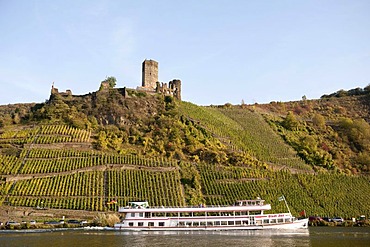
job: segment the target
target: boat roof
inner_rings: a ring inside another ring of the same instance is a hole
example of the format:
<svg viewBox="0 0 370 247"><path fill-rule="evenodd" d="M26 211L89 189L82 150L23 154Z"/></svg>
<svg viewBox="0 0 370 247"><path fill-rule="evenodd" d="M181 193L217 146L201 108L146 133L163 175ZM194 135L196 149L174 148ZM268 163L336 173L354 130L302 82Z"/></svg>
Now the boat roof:
<svg viewBox="0 0 370 247"><path fill-rule="evenodd" d="M131 213L140 212L154 212L152 213L159 212L222 212L245 211L251 211L268 210L272 209L270 203L265 205L243 206L219 206L197 207L144 207L131 208L129 207L121 207L119 208L119 212Z"/></svg>
<svg viewBox="0 0 370 247"><path fill-rule="evenodd" d="M263 202L266 200L258 199L254 199L250 200L238 200L235 202Z"/></svg>

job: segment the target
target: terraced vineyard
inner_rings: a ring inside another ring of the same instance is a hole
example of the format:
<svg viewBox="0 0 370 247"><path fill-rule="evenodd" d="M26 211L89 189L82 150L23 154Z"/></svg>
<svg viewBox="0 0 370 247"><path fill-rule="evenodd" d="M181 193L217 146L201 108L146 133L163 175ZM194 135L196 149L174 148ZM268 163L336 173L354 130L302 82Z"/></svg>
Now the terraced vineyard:
<svg viewBox="0 0 370 247"><path fill-rule="evenodd" d="M72 149L50 149L48 144L58 143L62 141L66 144L77 141L88 141L90 132L82 131L64 126L44 126L5 132L0 136L0 143L8 145L32 144L22 149L18 157L9 155L0 155L0 175L3 180L0 185L0 204L35 207L40 207L74 209L102 210L113 209L115 205L106 204L112 200L117 200L119 205L123 205L132 200L147 200L153 205L183 205L184 201L177 165L177 161L169 160L162 157L152 158L146 158L133 155L122 155ZM44 136L48 136L45 141L41 141ZM57 136L68 136L64 139ZM41 144L35 146L31 143Z"/></svg>
<svg viewBox="0 0 370 247"><path fill-rule="evenodd" d="M48 144L55 143L78 142L85 142L89 141L90 136L91 132L74 128L66 125L42 125L40 126L29 126L24 128L20 130L11 130L6 131L0 135L0 144Z"/></svg>
<svg viewBox="0 0 370 247"><path fill-rule="evenodd" d="M10 205L16 205L34 207L63 208L70 209L103 210L103 172L87 172L68 175L55 176L51 177L30 179L14 182L12 187L8 190L8 194L6 200Z"/></svg>
<svg viewBox="0 0 370 247"><path fill-rule="evenodd" d="M329 216L339 215L349 218L361 214L370 214L370 208L368 202L370 199L370 185L368 177L353 177L344 175L322 174L295 174L285 171L252 170L244 167L226 167L210 165L198 165L199 172L201 175L203 192L207 204L218 205L231 205L236 199L245 198L253 198L260 197L271 203L274 212L286 211L284 203L278 201L279 196L284 195L291 206L290 208L293 214L297 215L304 209L308 215L331 215Z"/></svg>
<svg viewBox="0 0 370 247"><path fill-rule="evenodd" d="M40 206L54 208L101 210L108 207L105 203L114 199L118 201L120 205L125 205L128 201L137 200L147 200L153 205L183 205L184 199L182 194L179 173L175 166L176 163L162 159L145 159L137 156L129 155L124 156L118 155L108 155L100 153L71 150L53 150L44 149L30 151L24 165L20 170L18 165L13 174L7 173L7 169L13 164L20 164L22 158L16 159L11 156L0 156L2 163L7 165L1 166L3 175L10 181L2 184L1 191L1 201L11 205L19 205L35 207Z"/></svg>
<svg viewBox="0 0 370 247"><path fill-rule="evenodd" d="M201 196L207 204L220 205L232 204L236 200L260 197L272 204L274 212L286 211L284 203L278 202L277 198L284 194L291 207L292 214L297 214L304 209L309 214L351 217L361 214L370 214L370 185L368 177L361 177L330 174L316 174L308 173L309 169L281 142L277 136L271 137L268 129L259 117L252 112L243 113L226 109L208 108L201 108L185 103L181 111L225 142L229 142L234 149L252 153L261 160L307 172L293 174L287 169L278 171L262 168L237 167L212 164L183 163L161 157L144 157L130 154L122 155L91 150L69 149L67 144L79 142L91 145L90 132L63 126L30 127L17 130L7 130L0 135L0 144L4 147L15 147L20 151L15 155L0 155L0 205L76 209L84 209L97 211L114 210L130 201L148 200L150 205L163 206L184 206L190 195L185 193L197 186L194 181L199 178ZM259 139L257 134L251 133L251 129L265 134L264 138ZM60 143L62 148L53 148L55 143ZM45 140L41 139L48 136Z"/></svg>
<svg viewBox="0 0 370 247"><path fill-rule="evenodd" d="M128 201L143 200L148 200L150 205L175 206L184 206L184 198L181 187L180 180L180 176L178 170L168 171L156 171L134 170L127 170L121 171L113 170L107 172L107 178L108 184L107 191L109 200L117 200L119 205L127 205Z"/></svg>
<svg viewBox="0 0 370 247"><path fill-rule="evenodd" d="M250 153L258 159L269 164L274 164L283 167L308 171L312 171L311 167L307 165L299 158L291 147L286 144L279 136L275 134L261 116L248 110L235 108L229 109L225 108L205 107L200 107L190 103L185 102L181 102L180 112L193 120L198 122L206 129L222 139L234 149L244 151Z"/></svg>
<svg viewBox="0 0 370 247"><path fill-rule="evenodd" d="M220 108L219 111L237 123L242 127L243 131L240 131L236 138L241 145L248 147L251 152L259 159L272 164L276 164L288 167L289 168L293 168L310 171L311 167L305 164L303 160L297 156L296 152L282 140L280 136L276 135L275 133L260 115L248 110L235 108L227 109Z"/></svg>

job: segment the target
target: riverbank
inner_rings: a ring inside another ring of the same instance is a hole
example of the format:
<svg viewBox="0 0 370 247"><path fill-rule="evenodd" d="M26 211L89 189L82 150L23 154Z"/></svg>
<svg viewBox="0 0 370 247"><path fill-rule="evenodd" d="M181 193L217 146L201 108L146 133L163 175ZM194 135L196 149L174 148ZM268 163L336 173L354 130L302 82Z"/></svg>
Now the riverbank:
<svg viewBox="0 0 370 247"><path fill-rule="evenodd" d="M101 212L81 210L53 209L39 209L27 207L1 206L0 209L0 229L41 229L68 228L80 227L89 225L104 226L113 225L114 223L119 221L119 215L115 212ZM9 225L5 225L7 221Z"/></svg>
<svg viewBox="0 0 370 247"><path fill-rule="evenodd" d="M321 227L325 226L332 227L370 227L370 222L369 220L357 221L349 220L345 220L342 222L328 222L324 220L320 220L318 221L313 221L309 222L309 226L314 227Z"/></svg>

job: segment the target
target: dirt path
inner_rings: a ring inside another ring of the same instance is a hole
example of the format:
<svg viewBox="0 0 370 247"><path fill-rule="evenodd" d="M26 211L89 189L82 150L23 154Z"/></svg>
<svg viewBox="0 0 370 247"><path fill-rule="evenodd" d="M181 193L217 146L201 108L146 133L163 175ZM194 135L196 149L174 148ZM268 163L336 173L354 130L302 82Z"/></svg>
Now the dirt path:
<svg viewBox="0 0 370 247"><path fill-rule="evenodd" d="M72 174L83 172L99 171L116 170L137 170L160 171L173 171L178 169L178 167L151 167L134 165L124 164L108 164L106 165L94 166L90 167L86 167L74 170L55 173L30 174L5 175L2 175L2 177L5 177L7 182L17 181L38 178L45 178L63 175L67 175Z"/></svg>

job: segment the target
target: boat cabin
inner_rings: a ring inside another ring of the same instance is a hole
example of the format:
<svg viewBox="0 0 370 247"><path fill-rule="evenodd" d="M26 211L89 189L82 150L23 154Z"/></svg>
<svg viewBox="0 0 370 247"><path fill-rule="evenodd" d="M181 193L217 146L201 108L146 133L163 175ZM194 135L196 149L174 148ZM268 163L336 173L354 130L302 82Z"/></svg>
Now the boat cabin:
<svg viewBox="0 0 370 247"><path fill-rule="evenodd" d="M240 200L236 201L235 206L260 206L264 205L265 200L258 199L256 200Z"/></svg>
<svg viewBox="0 0 370 247"><path fill-rule="evenodd" d="M128 202L128 206L124 208L137 209L142 209L147 208L149 207L149 203L147 201L144 201L140 202Z"/></svg>

